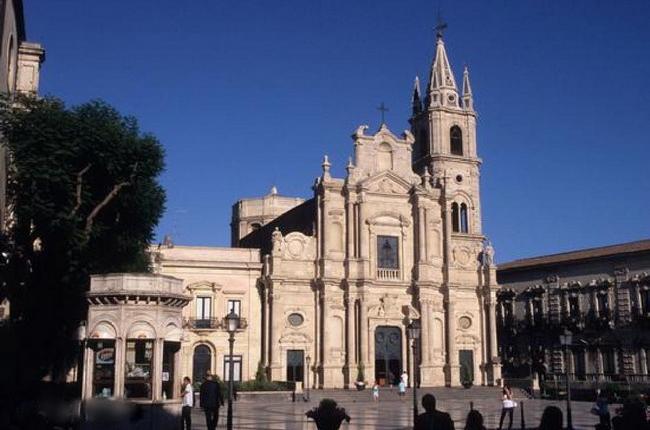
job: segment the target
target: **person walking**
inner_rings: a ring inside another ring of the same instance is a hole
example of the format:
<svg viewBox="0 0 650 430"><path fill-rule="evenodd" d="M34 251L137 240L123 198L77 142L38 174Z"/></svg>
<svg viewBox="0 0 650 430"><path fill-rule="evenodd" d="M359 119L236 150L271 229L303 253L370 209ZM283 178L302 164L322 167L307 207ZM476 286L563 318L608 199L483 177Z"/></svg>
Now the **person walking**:
<svg viewBox="0 0 650 430"><path fill-rule="evenodd" d="M377 381L376 380L372 388L372 393L373 401L376 402L379 400L379 386Z"/></svg>
<svg viewBox="0 0 650 430"><path fill-rule="evenodd" d="M505 384L502 393L502 410L498 429L502 430L502 428L504 419L508 414L509 420L508 430L511 430L513 425L513 414L515 403L512 398L512 391L509 385Z"/></svg>
<svg viewBox="0 0 650 430"><path fill-rule="evenodd" d="M223 406L224 402L221 392L221 388L220 385L214 376L208 371L205 380L201 386L200 393L200 405L205 414L207 430L215 430L218 424L220 406Z"/></svg>
<svg viewBox="0 0 650 430"><path fill-rule="evenodd" d="M436 398L431 394L425 394L422 399L422 405L425 410L425 412L417 416L414 425L414 430L455 430L454 423L448 413L436 410Z"/></svg>
<svg viewBox="0 0 650 430"><path fill-rule="evenodd" d="M401 400L403 401L404 398L406 393L406 385L403 379L400 379L400 381L398 387L399 389L398 394Z"/></svg>
<svg viewBox="0 0 650 430"><path fill-rule="evenodd" d="M194 394L193 389L190 378L186 376L183 378L182 391L182 423L181 430L191 430L191 415L192 409L194 405Z"/></svg>
<svg viewBox="0 0 650 430"><path fill-rule="evenodd" d="M408 387L408 383L409 377L407 372L405 371L403 371L400 378L401 378L401 381L404 382L404 386L407 387Z"/></svg>

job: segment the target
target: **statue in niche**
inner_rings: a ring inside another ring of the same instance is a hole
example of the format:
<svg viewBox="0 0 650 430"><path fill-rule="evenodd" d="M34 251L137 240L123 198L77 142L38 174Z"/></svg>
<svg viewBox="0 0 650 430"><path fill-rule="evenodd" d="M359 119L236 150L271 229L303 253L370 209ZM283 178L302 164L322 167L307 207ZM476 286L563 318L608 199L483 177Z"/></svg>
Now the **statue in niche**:
<svg viewBox="0 0 650 430"><path fill-rule="evenodd" d="M494 249L491 244L490 240L485 240L483 244L483 249L481 253L481 260L483 267L490 267L494 265Z"/></svg>

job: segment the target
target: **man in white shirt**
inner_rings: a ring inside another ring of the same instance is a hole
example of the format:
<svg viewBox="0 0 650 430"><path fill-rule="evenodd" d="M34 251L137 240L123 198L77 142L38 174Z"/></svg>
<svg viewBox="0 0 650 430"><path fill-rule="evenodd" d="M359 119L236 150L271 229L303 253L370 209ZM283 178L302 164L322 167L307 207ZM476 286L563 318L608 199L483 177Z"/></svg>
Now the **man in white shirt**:
<svg viewBox="0 0 650 430"><path fill-rule="evenodd" d="M192 385L189 377L184 377L183 381L182 390L182 429L191 430L191 414L192 408L194 404L194 394Z"/></svg>
<svg viewBox="0 0 650 430"><path fill-rule="evenodd" d="M403 382L405 387L408 387L408 381L409 377L406 371L403 371L402 375L401 376L401 381Z"/></svg>

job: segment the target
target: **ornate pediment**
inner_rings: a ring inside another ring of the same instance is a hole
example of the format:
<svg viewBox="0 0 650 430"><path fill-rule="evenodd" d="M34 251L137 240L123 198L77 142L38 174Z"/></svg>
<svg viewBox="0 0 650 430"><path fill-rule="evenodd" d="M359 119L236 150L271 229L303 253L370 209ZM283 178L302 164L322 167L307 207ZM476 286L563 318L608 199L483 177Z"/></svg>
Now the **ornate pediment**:
<svg viewBox="0 0 650 430"><path fill-rule="evenodd" d="M368 189L370 193L396 195L404 195L408 194L413 186L413 184L391 171L384 171L376 175L365 180L361 184L364 188Z"/></svg>

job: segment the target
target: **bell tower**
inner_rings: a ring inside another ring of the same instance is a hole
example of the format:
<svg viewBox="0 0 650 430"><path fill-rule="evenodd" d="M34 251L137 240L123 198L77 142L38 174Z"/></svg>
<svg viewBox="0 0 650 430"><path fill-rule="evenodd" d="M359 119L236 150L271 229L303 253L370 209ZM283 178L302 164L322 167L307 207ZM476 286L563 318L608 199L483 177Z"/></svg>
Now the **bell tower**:
<svg viewBox="0 0 650 430"><path fill-rule="evenodd" d="M481 235L479 169L481 162L477 155L476 136L476 116L468 68L464 69L461 93L458 88L445 47L441 30L445 27L440 24L437 29L435 56L430 71L428 84L424 93L421 92L419 80L416 76L412 96L412 115L409 120L415 140L412 155L412 171L422 175L427 168L437 184L446 188L447 194L459 197L453 207L453 232Z"/></svg>

